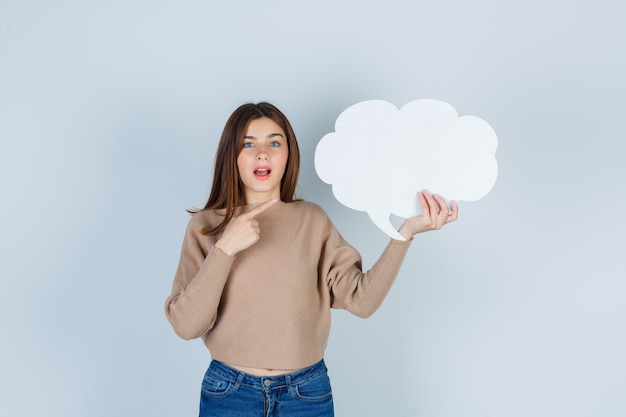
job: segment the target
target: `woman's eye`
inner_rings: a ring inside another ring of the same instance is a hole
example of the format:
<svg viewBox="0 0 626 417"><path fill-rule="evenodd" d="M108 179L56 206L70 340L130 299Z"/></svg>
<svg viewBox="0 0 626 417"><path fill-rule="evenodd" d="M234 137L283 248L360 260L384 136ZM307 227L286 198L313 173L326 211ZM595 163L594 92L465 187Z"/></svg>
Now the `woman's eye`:
<svg viewBox="0 0 626 417"><path fill-rule="evenodd" d="M243 144L243 148L249 148L253 146L253 143L251 142L246 142Z"/></svg>
<svg viewBox="0 0 626 417"><path fill-rule="evenodd" d="M271 147L278 147L280 146L280 142L276 141L272 141L269 145Z"/></svg>

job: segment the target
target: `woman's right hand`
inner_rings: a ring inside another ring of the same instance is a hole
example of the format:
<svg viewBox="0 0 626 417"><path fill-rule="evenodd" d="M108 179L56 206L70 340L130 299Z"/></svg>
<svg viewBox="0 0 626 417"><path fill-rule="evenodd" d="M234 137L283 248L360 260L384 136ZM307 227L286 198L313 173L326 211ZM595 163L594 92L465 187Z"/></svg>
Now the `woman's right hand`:
<svg viewBox="0 0 626 417"><path fill-rule="evenodd" d="M215 247L221 250L229 256L234 256L239 252L248 248L256 243L260 237L260 231L258 223L255 217L272 205L278 200L272 199L239 216L233 218L226 227L220 239L215 243Z"/></svg>
<svg viewBox="0 0 626 417"><path fill-rule="evenodd" d="M433 195L429 192L425 190L418 193L418 197L421 208L421 215L406 219L398 231L408 240L411 240L415 234L431 230L438 230L445 225L458 219L458 204L453 200L450 207L440 195Z"/></svg>

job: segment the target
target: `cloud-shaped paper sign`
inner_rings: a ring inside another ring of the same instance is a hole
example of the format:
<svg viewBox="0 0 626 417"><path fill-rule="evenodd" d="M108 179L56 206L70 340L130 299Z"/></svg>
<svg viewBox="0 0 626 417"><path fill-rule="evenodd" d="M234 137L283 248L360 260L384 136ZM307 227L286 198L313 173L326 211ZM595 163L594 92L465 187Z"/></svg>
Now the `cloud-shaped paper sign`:
<svg viewBox="0 0 626 417"><path fill-rule="evenodd" d="M315 168L320 178L332 186L333 193L339 202L348 207L367 212L374 223L392 238L404 240L390 221L390 213L405 218L417 215L421 212L416 194L424 188L441 195L447 200L475 201L486 195L495 183L498 169L495 154L497 146L496 133L486 121L474 116L459 117L454 107L443 101L428 99L409 102L400 109L386 101L374 100L357 103L341 113L335 124L335 131L324 136L317 145L315 156Z"/></svg>

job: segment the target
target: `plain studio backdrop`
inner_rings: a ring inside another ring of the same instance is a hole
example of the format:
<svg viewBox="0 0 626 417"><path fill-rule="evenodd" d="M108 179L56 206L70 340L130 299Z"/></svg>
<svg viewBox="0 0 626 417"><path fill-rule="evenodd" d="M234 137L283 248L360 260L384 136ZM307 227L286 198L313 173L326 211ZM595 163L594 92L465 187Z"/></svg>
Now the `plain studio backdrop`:
<svg viewBox="0 0 626 417"><path fill-rule="evenodd" d="M179 340L164 317L163 302L169 293L190 208L204 205L210 189L214 151L227 116L242 102L266 100L278 105L292 121L302 147L301 196L322 205L343 235L362 253L366 268L373 263L389 239L364 214L341 206L313 170L314 149L320 138L333 130L336 117L348 106L367 99L384 99L398 106L423 97L449 101L459 112L484 118L498 133L499 177L493 190L481 201L461 204L459 221L441 231L417 236L395 284L380 310L368 321L335 310L327 357L338 416L509 417L626 416L626 272L624 256L625 101L624 6L620 1L315 1L34 1L0 0L0 259L1 295L0 416L197 416L201 377L211 358L201 342Z"/></svg>

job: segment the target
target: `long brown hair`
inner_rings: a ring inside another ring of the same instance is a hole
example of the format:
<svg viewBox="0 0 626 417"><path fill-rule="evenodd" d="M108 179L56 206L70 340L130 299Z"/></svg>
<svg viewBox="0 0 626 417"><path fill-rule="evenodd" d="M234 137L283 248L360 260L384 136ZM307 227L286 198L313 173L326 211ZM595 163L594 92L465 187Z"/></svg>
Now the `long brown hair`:
<svg viewBox="0 0 626 417"><path fill-rule="evenodd" d="M272 104L265 102L261 102L257 104L251 103L243 104L232 113L225 125L215 156L215 164L212 188L207 202L202 210L225 209L224 219L217 226L201 231L205 234L212 234L222 231L234 215L236 208L245 204L245 199L237 165L237 158L243 146L245 132L250 121L261 118L269 118L285 131L289 153L287 164L281 183L280 192L281 201L286 202L296 201L295 194L299 170L300 159L299 150L295 134L290 123L284 114ZM193 214L198 211L189 210Z"/></svg>

